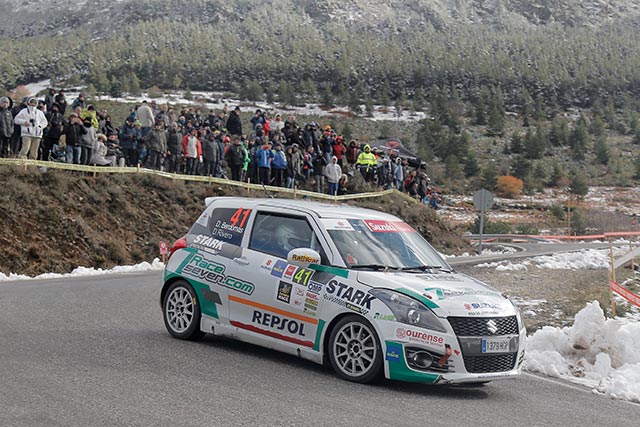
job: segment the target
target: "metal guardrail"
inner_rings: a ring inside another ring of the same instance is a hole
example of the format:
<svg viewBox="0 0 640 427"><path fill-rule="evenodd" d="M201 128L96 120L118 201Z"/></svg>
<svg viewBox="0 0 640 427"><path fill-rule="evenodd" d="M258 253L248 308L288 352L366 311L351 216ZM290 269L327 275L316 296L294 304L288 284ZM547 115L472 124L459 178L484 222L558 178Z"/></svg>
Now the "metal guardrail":
<svg viewBox="0 0 640 427"><path fill-rule="evenodd" d="M482 234L483 241L502 240L539 242L544 241L560 241L564 240L575 241L611 239L618 237L627 237L640 236L640 231L630 231L628 232L606 232L601 234L587 235L533 235L511 234ZM471 240L478 240L480 236L479 234L463 234L462 237Z"/></svg>

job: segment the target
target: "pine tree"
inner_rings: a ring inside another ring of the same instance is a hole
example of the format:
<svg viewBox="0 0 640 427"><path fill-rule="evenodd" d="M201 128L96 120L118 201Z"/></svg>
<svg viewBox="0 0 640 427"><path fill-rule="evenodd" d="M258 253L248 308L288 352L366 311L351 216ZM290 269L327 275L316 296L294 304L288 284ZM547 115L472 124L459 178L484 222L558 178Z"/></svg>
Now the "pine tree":
<svg viewBox="0 0 640 427"><path fill-rule="evenodd" d="M120 80L114 76L111 78L111 82L109 90L109 95L115 98L118 98L122 96L123 88L122 89L122 84Z"/></svg>
<svg viewBox="0 0 640 427"><path fill-rule="evenodd" d="M583 173L579 172L573 172L571 178L571 183L570 192L580 198L584 197L588 192L588 188L587 179Z"/></svg>
<svg viewBox="0 0 640 427"><path fill-rule="evenodd" d="M499 89L495 89L489 102L487 124L487 134L490 136L501 136L504 130L505 122L505 113L502 93Z"/></svg>
<svg viewBox="0 0 640 427"><path fill-rule="evenodd" d="M480 169L476 158L473 153L469 152L466 157L464 163L464 173L466 178L472 177L477 175Z"/></svg>
<svg viewBox="0 0 640 427"><path fill-rule="evenodd" d="M129 80L130 82L128 93L129 93L134 96L139 96L141 92L140 81L136 74L132 72Z"/></svg>
<svg viewBox="0 0 640 427"><path fill-rule="evenodd" d="M561 117L556 117L552 123L551 129L549 133L549 139L550 143L554 146L559 147L567 146L569 143L570 133L567 120Z"/></svg>
<svg viewBox="0 0 640 427"><path fill-rule="evenodd" d="M482 177L481 184L482 182L482 187L490 191L494 191L497 187L498 172L494 163L490 162L483 170L482 173Z"/></svg>
<svg viewBox="0 0 640 427"><path fill-rule="evenodd" d="M594 145L594 149L595 155L597 159L601 164L606 165L609 163L609 150L605 135L602 135L595 139Z"/></svg>
<svg viewBox="0 0 640 427"><path fill-rule="evenodd" d="M454 180L459 179L462 175L462 169L459 161L457 156L453 155L449 155L445 160L445 167L446 175L450 180Z"/></svg>
<svg viewBox="0 0 640 427"><path fill-rule="evenodd" d="M569 145L571 149L572 156L574 160L579 161L584 160L586 153L589 141L587 126L586 121L582 116L576 124L575 128L573 130L570 135L569 141Z"/></svg>
<svg viewBox="0 0 640 427"><path fill-rule="evenodd" d="M413 96L412 105L413 110L417 112L421 111L424 109L425 101L425 95L424 90L420 85L415 91Z"/></svg>

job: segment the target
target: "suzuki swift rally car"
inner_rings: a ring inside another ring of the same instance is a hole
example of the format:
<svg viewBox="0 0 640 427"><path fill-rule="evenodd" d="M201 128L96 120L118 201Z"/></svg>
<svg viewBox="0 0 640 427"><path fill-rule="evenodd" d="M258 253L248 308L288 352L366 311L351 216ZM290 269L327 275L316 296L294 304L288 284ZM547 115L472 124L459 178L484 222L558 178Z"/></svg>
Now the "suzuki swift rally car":
<svg viewBox="0 0 640 427"><path fill-rule="evenodd" d="M509 299L490 287L465 275L456 273L414 229L396 217L376 211L346 206L290 200L216 197L206 199L206 208L187 234L172 246L164 277L161 299L165 327L172 336L182 339L198 339L206 333L230 337L302 357L318 363L329 363L340 377L357 382L370 382L382 375L389 379L433 384L440 383L484 382L519 375L524 354L525 329L517 309Z"/></svg>

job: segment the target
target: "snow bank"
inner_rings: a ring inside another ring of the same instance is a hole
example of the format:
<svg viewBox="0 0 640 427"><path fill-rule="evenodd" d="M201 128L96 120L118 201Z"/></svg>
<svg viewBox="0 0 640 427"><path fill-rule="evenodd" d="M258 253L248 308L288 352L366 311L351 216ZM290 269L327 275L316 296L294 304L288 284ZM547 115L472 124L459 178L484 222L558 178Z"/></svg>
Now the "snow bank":
<svg viewBox="0 0 640 427"><path fill-rule="evenodd" d="M156 257L151 263L147 262L143 262L139 264L127 266L117 266L111 269L105 270L98 268L77 267L70 273L61 274L57 273L46 273L33 277L11 273L8 275L0 272L0 282L5 281L27 280L46 279L51 279L86 276L92 276L122 273L156 271L160 271L164 269L164 264Z"/></svg>
<svg viewBox="0 0 640 427"><path fill-rule="evenodd" d="M567 380L593 388L594 391L611 397L640 403L640 320L637 315L630 318L605 319L604 313L598 302L589 303L576 315L573 326L560 328L546 326L528 337L525 361L525 370Z"/></svg>
<svg viewBox="0 0 640 427"><path fill-rule="evenodd" d="M541 269L570 270L589 269L593 270L598 269L608 269L610 266L610 253L609 249L598 250L594 249L585 249L585 250L533 257L517 263L506 260L496 262L484 263L474 266L477 268L494 268L498 271L511 271L526 270L530 267L536 267ZM623 249L614 248L614 255L624 251Z"/></svg>

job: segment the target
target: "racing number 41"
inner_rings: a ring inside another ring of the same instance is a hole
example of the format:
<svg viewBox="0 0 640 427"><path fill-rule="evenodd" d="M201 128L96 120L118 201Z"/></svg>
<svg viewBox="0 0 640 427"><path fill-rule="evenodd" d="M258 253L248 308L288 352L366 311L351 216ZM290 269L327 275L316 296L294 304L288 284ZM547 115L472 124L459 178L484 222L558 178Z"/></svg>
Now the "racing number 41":
<svg viewBox="0 0 640 427"><path fill-rule="evenodd" d="M231 217L230 219L230 223L234 226L239 226L237 227L243 228L246 223L246 222L251 211L251 209L248 209L238 208ZM237 223L240 221L240 224Z"/></svg>

